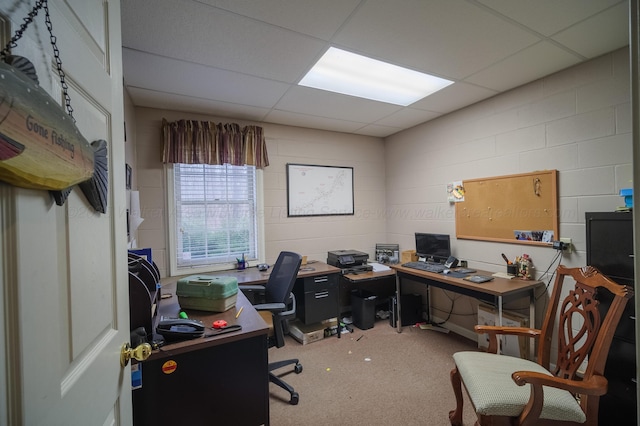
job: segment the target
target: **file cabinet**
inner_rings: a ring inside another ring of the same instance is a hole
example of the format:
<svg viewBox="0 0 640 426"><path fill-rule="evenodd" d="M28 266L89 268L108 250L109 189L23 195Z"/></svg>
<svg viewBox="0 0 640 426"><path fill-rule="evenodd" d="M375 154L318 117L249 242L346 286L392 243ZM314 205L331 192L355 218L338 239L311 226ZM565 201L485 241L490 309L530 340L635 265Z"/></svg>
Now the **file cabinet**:
<svg viewBox="0 0 640 426"><path fill-rule="evenodd" d="M338 291L339 273L333 273L300 278L296 281L293 292L296 298L297 306L297 316L303 323L308 324L319 322L326 319L337 317L338 313Z"/></svg>
<svg viewBox="0 0 640 426"><path fill-rule="evenodd" d="M636 402L636 382L635 329L636 325L634 302L632 298L627 304L613 338L606 364L604 374L608 381L608 393L600 398L599 415L599 424L635 425L637 413ZM619 284L634 286L633 220L631 212L587 212L585 216L587 243L587 264L595 267ZM612 298L611 294L603 290L599 296L601 312L609 308Z"/></svg>

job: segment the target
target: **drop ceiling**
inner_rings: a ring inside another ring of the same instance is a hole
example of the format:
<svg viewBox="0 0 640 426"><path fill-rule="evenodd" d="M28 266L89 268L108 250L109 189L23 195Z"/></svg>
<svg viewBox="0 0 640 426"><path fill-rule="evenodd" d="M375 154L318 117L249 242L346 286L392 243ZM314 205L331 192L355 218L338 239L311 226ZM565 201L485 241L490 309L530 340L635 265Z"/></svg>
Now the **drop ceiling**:
<svg viewBox="0 0 640 426"><path fill-rule="evenodd" d="M380 137L385 137L553 73L628 45L628 0L243 0L123 0L121 4L124 83L135 106L165 109L194 113L262 123L273 123ZM455 83L435 94L404 107L298 86L298 82L320 57L332 46L451 80Z"/></svg>

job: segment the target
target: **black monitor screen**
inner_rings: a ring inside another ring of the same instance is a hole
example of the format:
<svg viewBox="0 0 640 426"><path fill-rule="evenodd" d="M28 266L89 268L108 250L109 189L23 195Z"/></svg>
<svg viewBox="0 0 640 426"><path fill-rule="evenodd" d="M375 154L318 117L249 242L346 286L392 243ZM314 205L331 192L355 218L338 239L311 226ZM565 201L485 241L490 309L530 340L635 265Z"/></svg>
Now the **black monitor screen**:
<svg viewBox="0 0 640 426"><path fill-rule="evenodd" d="M632 224L632 218L630 213L622 212L586 212L586 251L587 265L596 267L604 274L621 284L633 284L634 274L634 266Z"/></svg>
<svg viewBox="0 0 640 426"><path fill-rule="evenodd" d="M419 258L425 258L429 261L433 261L443 263L451 254L450 243L450 239L449 235L445 234L419 233L415 233L416 247L416 253Z"/></svg>

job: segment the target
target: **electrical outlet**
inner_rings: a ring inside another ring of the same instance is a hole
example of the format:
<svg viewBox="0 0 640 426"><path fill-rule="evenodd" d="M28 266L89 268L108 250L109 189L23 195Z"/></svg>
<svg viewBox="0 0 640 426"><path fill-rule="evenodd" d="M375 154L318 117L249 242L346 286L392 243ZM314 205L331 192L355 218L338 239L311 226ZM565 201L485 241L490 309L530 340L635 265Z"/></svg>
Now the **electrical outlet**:
<svg viewBox="0 0 640 426"><path fill-rule="evenodd" d="M572 239L570 238L560 238L559 241L560 241L564 244L563 247L563 251L565 251L567 253L571 253L572 251Z"/></svg>

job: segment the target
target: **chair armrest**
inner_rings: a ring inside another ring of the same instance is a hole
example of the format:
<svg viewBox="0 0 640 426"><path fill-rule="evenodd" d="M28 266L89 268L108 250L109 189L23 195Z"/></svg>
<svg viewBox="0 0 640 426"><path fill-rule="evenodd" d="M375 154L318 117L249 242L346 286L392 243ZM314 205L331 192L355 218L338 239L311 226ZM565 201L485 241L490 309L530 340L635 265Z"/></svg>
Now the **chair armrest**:
<svg viewBox="0 0 640 426"><path fill-rule="evenodd" d="M268 310L272 312L278 313L279 315L284 316L295 314L296 310L296 300L294 294L290 292L289 299L290 304L280 303L271 303L259 304L253 305L256 310L261 311Z"/></svg>
<svg viewBox="0 0 640 426"><path fill-rule="evenodd" d="M526 337L532 337L536 338L541 334L541 330L524 327L501 326L481 325L474 326L475 331L479 334L485 334L516 335Z"/></svg>
<svg viewBox="0 0 640 426"><path fill-rule="evenodd" d="M266 287L263 285L248 285L250 284L244 285L238 285L238 290L242 292L247 298L252 305L258 304L264 301L266 293Z"/></svg>
<svg viewBox="0 0 640 426"><path fill-rule="evenodd" d="M548 386L566 390L572 393L577 394L592 395L599 396L603 395L607 392L608 382L604 376L599 375L595 375L586 380L576 380L566 379L548 375L542 373L527 371L517 371L512 374L512 378L517 385L522 386L525 384L530 384L535 387Z"/></svg>
<svg viewBox="0 0 640 426"><path fill-rule="evenodd" d="M281 312L285 310L286 308L286 304L282 303L269 303L267 304L261 304L253 305L254 308L258 311L266 311L266 310L274 312Z"/></svg>
<svg viewBox="0 0 640 426"><path fill-rule="evenodd" d="M562 389L574 394L601 396L607 392L607 381L605 377L598 375L592 376L589 380L583 381L578 381L556 377L537 372L525 371L517 371L512 374L512 378L517 385L522 386L528 383L531 387L530 398L519 417L520 424L536 425L542 411L544 399L543 386L547 386Z"/></svg>
<svg viewBox="0 0 640 426"><path fill-rule="evenodd" d="M537 338L541 335L541 330L524 327L494 326L488 325L475 325L474 330L479 334L489 334L489 345L487 352L496 354L498 350L498 346L497 335L513 335L532 338Z"/></svg>

